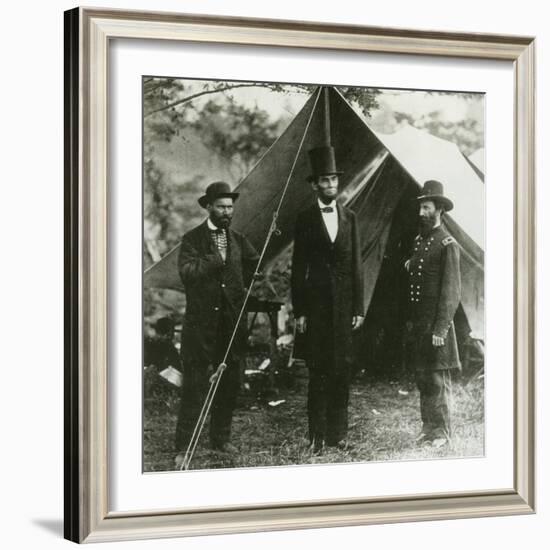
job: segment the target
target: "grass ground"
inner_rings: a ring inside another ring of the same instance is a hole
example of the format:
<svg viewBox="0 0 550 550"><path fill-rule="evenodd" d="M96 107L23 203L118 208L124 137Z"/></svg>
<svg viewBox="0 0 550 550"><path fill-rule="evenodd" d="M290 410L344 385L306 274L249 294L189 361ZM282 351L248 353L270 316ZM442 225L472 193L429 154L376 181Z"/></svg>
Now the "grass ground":
<svg viewBox="0 0 550 550"><path fill-rule="evenodd" d="M328 449L320 456L315 456L308 450L306 404L307 375L302 370L296 377L292 389L280 390L276 399L285 401L277 406L270 406L267 399L257 399L244 395L234 417L232 443L240 450L236 456L226 457L210 452L207 447L207 428L204 432L191 465L192 469L230 468L305 464L403 460L482 456L484 452L484 391L482 378L477 378L465 386L459 380L453 384L453 441L450 447L442 449L419 446L414 441L420 429L419 396L413 381L385 382L361 378L351 385L349 413L349 441L354 444L353 449L345 451ZM173 446L179 392L167 386L150 386L146 384L144 416L144 472L173 470L174 451Z"/></svg>

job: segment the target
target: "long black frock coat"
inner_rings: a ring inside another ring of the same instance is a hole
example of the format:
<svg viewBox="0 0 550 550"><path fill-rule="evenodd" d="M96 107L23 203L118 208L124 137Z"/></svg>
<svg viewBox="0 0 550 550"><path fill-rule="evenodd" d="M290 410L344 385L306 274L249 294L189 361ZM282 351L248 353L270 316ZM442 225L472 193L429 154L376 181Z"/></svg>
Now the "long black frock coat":
<svg viewBox="0 0 550 550"><path fill-rule="evenodd" d="M360 238L355 213L342 205L337 204L338 218L338 230L335 242L331 243L317 200L314 205L299 214L296 221L292 264L291 289L294 317L307 316L306 359L312 368L319 364L328 365L333 372L350 367L352 359L352 319L354 315L365 315L364 293ZM330 359L326 357L326 336L330 334L333 347Z"/></svg>

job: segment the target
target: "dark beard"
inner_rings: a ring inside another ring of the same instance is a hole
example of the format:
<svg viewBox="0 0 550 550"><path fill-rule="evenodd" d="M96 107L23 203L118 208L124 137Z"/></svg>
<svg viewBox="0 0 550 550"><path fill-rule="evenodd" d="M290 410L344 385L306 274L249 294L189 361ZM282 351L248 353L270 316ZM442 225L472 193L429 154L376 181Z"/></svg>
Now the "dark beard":
<svg viewBox="0 0 550 550"><path fill-rule="evenodd" d="M231 218L225 217L221 217L217 218L211 218L212 223L218 228L221 229L226 229L230 226L231 222Z"/></svg>
<svg viewBox="0 0 550 550"><path fill-rule="evenodd" d="M428 235L432 230L435 224L435 220L431 219L422 218L419 222L419 232L422 237L424 237Z"/></svg>

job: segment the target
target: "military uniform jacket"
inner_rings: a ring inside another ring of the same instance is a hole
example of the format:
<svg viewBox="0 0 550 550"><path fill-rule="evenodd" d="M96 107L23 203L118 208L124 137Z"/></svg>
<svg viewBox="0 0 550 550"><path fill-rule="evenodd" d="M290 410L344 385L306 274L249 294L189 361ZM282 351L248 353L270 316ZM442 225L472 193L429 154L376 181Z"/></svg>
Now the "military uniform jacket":
<svg viewBox="0 0 550 550"><path fill-rule="evenodd" d="M438 369L460 367L453 319L460 302L461 291L460 268L460 251L457 241L440 225L424 237L417 236L414 242L412 255L408 263L409 281L408 289L409 318L412 323L414 336L417 343L416 366L422 368L428 367ZM446 343L440 348L434 348L432 344L432 335L444 338Z"/></svg>
<svg viewBox="0 0 550 550"><path fill-rule="evenodd" d="M250 283L259 257L255 249L245 236L231 229L227 229L227 254L224 262L212 238L208 224L205 222L183 236L179 250L178 263L178 271L186 293L186 312L182 335L182 359L208 364L214 360L216 334L221 315L225 315L225 322L233 328L245 298L246 288ZM237 354L244 346L246 334L246 316L242 317L232 352Z"/></svg>
<svg viewBox="0 0 550 550"><path fill-rule="evenodd" d="M317 362L316 352L325 348L320 341L330 333L334 346L332 357L335 369L349 365L352 359L352 319L354 315L365 315L361 246L355 213L341 205L337 204L338 218L338 230L334 243L331 242L317 202L298 215L295 227L294 246L292 264L291 289L293 308L295 318L303 316L307 317L306 359L311 365Z"/></svg>

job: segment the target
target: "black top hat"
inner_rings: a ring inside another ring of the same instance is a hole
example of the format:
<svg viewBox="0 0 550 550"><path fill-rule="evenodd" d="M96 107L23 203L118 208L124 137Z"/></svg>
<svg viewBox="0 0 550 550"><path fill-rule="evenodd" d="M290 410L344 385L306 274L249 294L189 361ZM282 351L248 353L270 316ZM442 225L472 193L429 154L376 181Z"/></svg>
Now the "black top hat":
<svg viewBox="0 0 550 550"><path fill-rule="evenodd" d="M205 194L198 199L198 202L201 207L206 208L207 204L211 204L215 199L220 198L229 197L236 201L239 195L238 193L232 192L230 187L227 183L220 181L209 184L206 189Z"/></svg>
<svg viewBox="0 0 550 550"><path fill-rule="evenodd" d="M312 169L312 174L307 178L310 182L315 180L318 177L324 175L339 175L344 172L337 170L336 166L334 148L331 146L324 146L310 150L309 153L310 161Z"/></svg>
<svg viewBox="0 0 550 550"><path fill-rule="evenodd" d="M452 201L444 195L444 191L443 184L436 180L429 180L425 182L420 195L415 198L419 201L426 200L435 200L441 203L445 211L449 211L453 209L454 205Z"/></svg>

